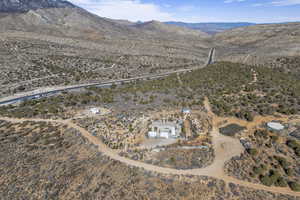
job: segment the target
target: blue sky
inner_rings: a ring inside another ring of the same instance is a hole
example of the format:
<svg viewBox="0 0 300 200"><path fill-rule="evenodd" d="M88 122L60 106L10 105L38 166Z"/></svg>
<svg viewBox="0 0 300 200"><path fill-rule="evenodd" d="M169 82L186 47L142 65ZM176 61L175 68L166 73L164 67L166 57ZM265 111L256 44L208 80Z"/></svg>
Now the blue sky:
<svg viewBox="0 0 300 200"><path fill-rule="evenodd" d="M91 12L100 16L115 19L124 19L132 21L148 21L152 20L165 21L204 22L245 22L268 23L277 22L300 21L300 0L183 0L104 0L68 0L73 3L90 11Z"/></svg>

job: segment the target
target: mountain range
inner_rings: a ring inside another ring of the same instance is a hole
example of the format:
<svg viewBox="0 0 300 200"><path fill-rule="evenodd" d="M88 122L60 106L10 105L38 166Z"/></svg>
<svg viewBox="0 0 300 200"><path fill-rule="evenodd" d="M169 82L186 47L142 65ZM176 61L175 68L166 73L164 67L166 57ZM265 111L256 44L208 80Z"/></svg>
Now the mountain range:
<svg viewBox="0 0 300 200"><path fill-rule="evenodd" d="M226 30L234 29L235 28L248 26L255 25L254 23L244 22L236 22L234 23L226 22L206 23L191 23L179 22L175 22L169 21L171 22L164 22L167 24L179 26L196 30L199 30L205 32L209 34L213 34L225 31Z"/></svg>
<svg viewBox="0 0 300 200"><path fill-rule="evenodd" d="M222 55L222 59L225 60L237 62L244 62L250 64L259 64L263 63L270 62L278 57L294 57L300 55L300 23L296 23L273 24L264 24L252 26L238 28L216 34L213 38L214 41L217 41L216 46L220 55Z"/></svg>
<svg viewBox="0 0 300 200"><path fill-rule="evenodd" d="M255 64L271 62L281 56L299 56L300 23L268 24L257 25L249 23L220 23L192 24L177 22L169 22L165 23L154 21L134 23L124 20L115 20L97 16L66 1L58 0L1 0L0 5L0 84L13 83L30 79L40 80L42 74L53 74L57 76L52 84L62 84L67 79L70 84L82 79L82 81L115 79L136 76L147 73L158 73L185 68L204 66L211 48L216 47L216 60L222 60ZM104 66L113 66L115 70L94 72ZM50 85L44 81L38 81L34 87ZM69 74L64 72L63 75L56 75L60 71L70 70Z"/></svg>
<svg viewBox="0 0 300 200"><path fill-rule="evenodd" d="M97 16L66 1L58 0L0 0L0 198L5 200L24 199L44 200L51 199L81 200L178 199L207 199L299 200L300 182L300 147L294 135L300 133L300 23L270 24L257 25L245 23L233 24L207 24L165 23L157 21L134 23L124 20L115 20ZM165 137L154 141L152 135ZM154 121L159 122L158 130L150 131L157 128ZM176 128L176 137L170 135Z"/></svg>
<svg viewBox="0 0 300 200"><path fill-rule="evenodd" d="M68 7L72 8L76 7L74 5L67 1L59 0L1 0L0 3L0 12L9 12L7 13L16 12L25 12L30 10L34 10L44 8L64 8Z"/></svg>
<svg viewBox="0 0 300 200"><path fill-rule="evenodd" d="M91 40L99 42L104 39L110 40L110 42L117 43L121 40L133 41L143 41L139 44L151 42L153 46L157 46L158 43L167 45L173 44L172 49L184 49L178 47L187 46L183 48L192 52L195 48L201 60L208 48L215 46L219 48L218 55L220 58L241 55L254 55L259 54L264 56L275 56L281 54L287 55L298 54L299 23L269 24L265 24L257 25L245 22L235 23L196 23L168 22L164 23L156 21L134 23L124 20L113 20L97 16L64 0L2 0L0 3L0 32L17 31L28 33L35 33L66 38L79 38L85 40ZM170 55L170 52L165 53ZM214 33L214 35L208 34Z"/></svg>
<svg viewBox="0 0 300 200"><path fill-rule="evenodd" d="M0 2L0 30L14 30L30 32L37 32L59 36L91 38L115 37L122 38L156 38L158 33L167 33L169 38L170 37L178 35L182 36L207 37L207 34L200 31L196 31L182 27L169 25L156 21L146 22L142 24L135 24L125 21L103 18L90 13L83 9L75 6L67 1L57 0L5 0Z"/></svg>

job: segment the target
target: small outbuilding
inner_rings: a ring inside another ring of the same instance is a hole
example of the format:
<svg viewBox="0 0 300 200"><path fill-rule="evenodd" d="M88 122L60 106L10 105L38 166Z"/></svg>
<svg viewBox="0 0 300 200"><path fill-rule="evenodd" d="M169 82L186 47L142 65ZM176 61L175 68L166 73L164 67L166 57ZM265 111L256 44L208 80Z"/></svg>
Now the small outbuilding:
<svg viewBox="0 0 300 200"><path fill-rule="evenodd" d="M183 114L190 114L191 112L192 111L188 108L183 108L182 111Z"/></svg>
<svg viewBox="0 0 300 200"><path fill-rule="evenodd" d="M269 130L274 131L281 131L285 129L284 125L280 124L282 123L276 122L270 122L266 124L268 125L267 126Z"/></svg>
<svg viewBox="0 0 300 200"><path fill-rule="evenodd" d="M100 114L100 109L98 108L91 108L90 111L92 114Z"/></svg>

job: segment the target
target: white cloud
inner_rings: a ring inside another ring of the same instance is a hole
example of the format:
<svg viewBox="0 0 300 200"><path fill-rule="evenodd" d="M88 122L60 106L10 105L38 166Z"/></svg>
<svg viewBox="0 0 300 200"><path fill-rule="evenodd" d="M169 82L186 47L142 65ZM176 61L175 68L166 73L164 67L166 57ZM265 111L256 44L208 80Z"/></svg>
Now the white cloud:
<svg viewBox="0 0 300 200"><path fill-rule="evenodd" d="M272 1L271 3L272 5L281 6L285 6L296 5L300 5L300 0L279 0L277 1Z"/></svg>
<svg viewBox="0 0 300 200"><path fill-rule="evenodd" d="M253 7L260 7L266 5L262 3L255 3L257 4L252 4Z"/></svg>
<svg viewBox="0 0 300 200"><path fill-rule="evenodd" d="M276 1L272 0L274 1L263 3L259 3L253 4L251 5L255 7L264 6L285 6L300 5L300 0L274 0Z"/></svg>
<svg viewBox="0 0 300 200"><path fill-rule="evenodd" d="M229 3L242 2L247 1L245 0L225 0L224 3Z"/></svg>
<svg viewBox="0 0 300 200"><path fill-rule="evenodd" d="M162 11L162 8L155 4L149 3L143 3L139 0L69 0L73 3L88 10L89 11L97 15L113 19L127 19L131 21L139 21L137 20L145 21L156 20L163 21L167 21L174 20L173 14L168 12Z"/></svg>
<svg viewBox="0 0 300 200"><path fill-rule="evenodd" d="M178 11L183 12L189 12L195 10L195 6L189 5L183 5L185 6L181 6L177 8Z"/></svg>

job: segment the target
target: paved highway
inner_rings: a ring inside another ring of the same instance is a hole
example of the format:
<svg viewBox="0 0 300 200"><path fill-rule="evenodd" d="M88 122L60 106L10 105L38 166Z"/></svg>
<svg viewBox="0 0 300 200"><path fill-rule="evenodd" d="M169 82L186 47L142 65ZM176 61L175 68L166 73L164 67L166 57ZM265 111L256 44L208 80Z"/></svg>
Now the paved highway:
<svg viewBox="0 0 300 200"><path fill-rule="evenodd" d="M69 86L62 87L58 89L46 89L43 91L32 92L31 94L26 94L18 96L7 97L0 99L0 106L9 105L7 104L12 104L28 100L41 98L56 94L61 92L66 91L74 90L83 88L96 86L97 87L107 87L112 85L115 84L117 85L123 83L128 83L133 81L142 80L150 80L157 79L168 76L172 74L189 72L200 68L192 68L188 69L184 69L155 75L148 75L137 77L125 79L115 80L104 82L92 83L84 84ZM214 48L210 50L210 51L207 64L208 65L213 63L213 58L215 50Z"/></svg>
<svg viewBox="0 0 300 200"><path fill-rule="evenodd" d="M182 73L194 70L195 69L186 69L182 70L179 70L156 75L149 75L132 78L116 80L106 82L94 83L84 84L78 85L68 86L58 89L51 90L47 91L34 93L30 95L28 95L17 97L13 97L5 99L0 100L0 106L3 105L13 104L19 102L44 97L66 91L74 90L83 88L95 86L98 87L108 87L114 84L128 83L129 82L140 80L149 80L161 78L176 73Z"/></svg>
<svg viewBox="0 0 300 200"><path fill-rule="evenodd" d="M207 64L208 65L213 64L214 63L215 49L216 48L212 48L209 53Z"/></svg>

